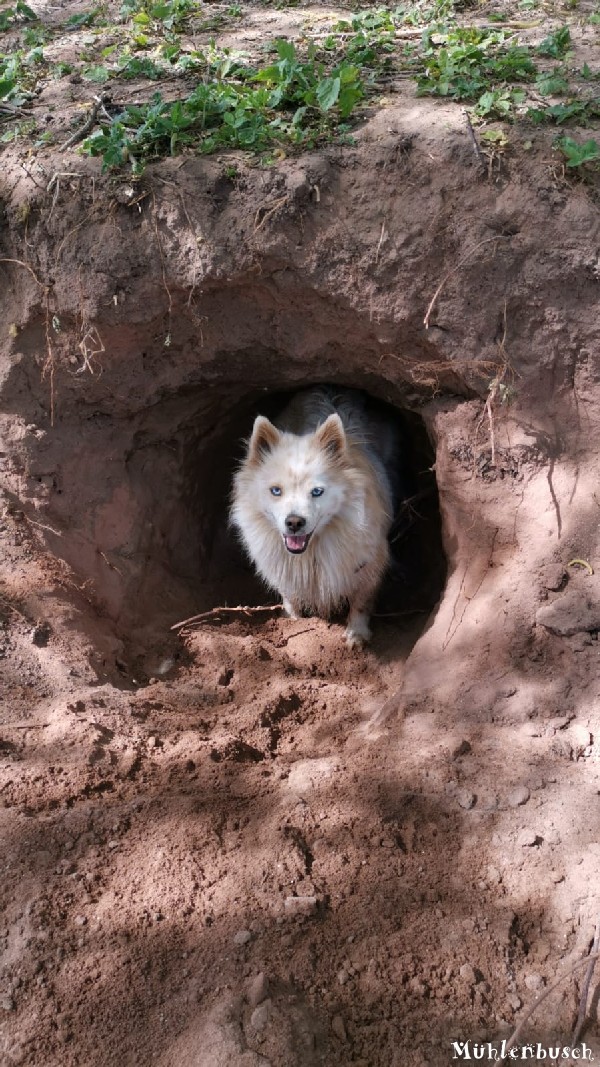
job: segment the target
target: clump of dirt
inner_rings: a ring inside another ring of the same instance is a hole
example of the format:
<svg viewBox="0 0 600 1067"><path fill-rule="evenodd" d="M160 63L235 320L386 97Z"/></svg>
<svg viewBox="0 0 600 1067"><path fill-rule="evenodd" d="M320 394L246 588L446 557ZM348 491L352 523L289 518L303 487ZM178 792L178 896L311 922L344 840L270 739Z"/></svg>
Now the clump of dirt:
<svg viewBox="0 0 600 1067"><path fill-rule="evenodd" d="M41 1065L328 1065L439 1067L453 1060L455 1042L500 1042L557 974L588 952L599 914L596 810L600 783L598 661L599 459L597 210L582 186L570 187L545 163L546 135L522 148L517 134L498 174L480 174L461 112L454 105L393 101L358 130L354 147L333 146L262 171L230 158L168 160L148 168L134 195L88 160L72 165L50 150L34 165L7 147L2 178L0 393L3 558L0 564L0 817L3 851L0 993L2 1063ZM243 559L226 523L231 476L254 415L297 388L318 382L356 386L393 406L403 429L410 491L369 651L349 654L337 621L281 619ZM568 1045L579 1006L583 967L538 1008L526 1033L548 1046ZM583 1039L599 1056L596 997ZM200 612L204 618L171 631L173 625ZM265 605L265 611L212 610Z"/></svg>

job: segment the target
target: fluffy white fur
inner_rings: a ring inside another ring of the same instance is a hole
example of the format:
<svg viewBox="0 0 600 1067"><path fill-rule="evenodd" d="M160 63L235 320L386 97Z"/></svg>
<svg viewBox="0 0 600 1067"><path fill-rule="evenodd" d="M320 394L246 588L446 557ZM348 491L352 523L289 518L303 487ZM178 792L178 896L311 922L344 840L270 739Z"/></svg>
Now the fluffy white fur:
<svg viewBox="0 0 600 1067"><path fill-rule="evenodd" d="M281 594L285 610L294 618L306 610L327 617L348 601L349 609L346 637L349 646L360 645L370 638L369 613L388 561L387 535L392 519L391 491L382 460L369 437L369 422L349 391L341 391L333 400L325 390L312 390L298 395L279 420L280 429L261 415L256 419L245 459L235 477L231 517L246 550L264 581ZM289 521L305 520L298 536L290 535ZM289 432L288 425L302 432ZM285 544L297 547L291 552ZM308 538L306 547L297 549Z"/></svg>

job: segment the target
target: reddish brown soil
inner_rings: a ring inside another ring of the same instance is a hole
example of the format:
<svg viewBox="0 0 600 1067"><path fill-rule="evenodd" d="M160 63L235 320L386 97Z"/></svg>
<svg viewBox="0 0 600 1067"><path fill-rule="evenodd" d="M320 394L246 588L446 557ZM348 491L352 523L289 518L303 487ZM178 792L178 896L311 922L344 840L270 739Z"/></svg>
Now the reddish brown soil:
<svg viewBox="0 0 600 1067"><path fill-rule="evenodd" d="M97 163L47 150L30 157L18 143L4 150L2 176L0 406L2 493L0 587L0 817L3 875L0 890L0 1063L47 1067L284 1067L349 1064L365 1067L446 1067L456 1041L500 1041L553 978L588 952L600 912L600 697L598 659L600 541L598 212L589 188L564 181L542 131L524 149L519 131L490 177L479 173L459 107L416 101L404 85L401 96L358 129L356 142L259 170L232 158L171 160L149 168L140 186L100 176ZM404 411L413 474L423 490L388 603L367 653L347 653L338 622L282 620L273 612L214 616L178 635L170 626L200 610L265 600L227 530L227 497L240 439L271 393L332 380L366 389ZM525 1033L544 1043L569 1045L584 974L582 968L542 1003ZM592 985L585 1040L599 1058L597 986Z"/></svg>

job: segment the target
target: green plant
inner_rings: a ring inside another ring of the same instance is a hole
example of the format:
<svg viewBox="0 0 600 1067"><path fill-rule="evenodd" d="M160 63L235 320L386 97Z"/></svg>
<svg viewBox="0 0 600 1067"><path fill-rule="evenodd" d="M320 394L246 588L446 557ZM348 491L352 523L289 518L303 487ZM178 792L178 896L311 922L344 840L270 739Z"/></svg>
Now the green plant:
<svg viewBox="0 0 600 1067"><path fill-rule="evenodd" d="M527 111L526 118L537 124L545 122L551 122L557 125L564 125L573 120L580 126L585 125L589 119L594 119L600 117L600 100L596 99L588 100L571 100L562 103L553 105L544 108L532 108Z"/></svg>
<svg viewBox="0 0 600 1067"><path fill-rule="evenodd" d="M51 35L51 32L48 28L41 25L29 25L23 32L22 41L25 48L31 49L42 45L47 42Z"/></svg>
<svg viewBox="0 0 600 1067"><path fill-rule="evenodd" d="M554 70L537 74L535 82L535 87L538 93L543 96L554 96L566 94L569 90L569 82L560 68L555 68Z"/></svg>
<svg viewBox="0 0 600 1067"><path fill-rule="evenodd" d="M123 17L132 17L134 24L141 27L148 26L153 22L158 22L167 30L177 29L192 15L199 13L201 6L198 0L167 0L157 3L152 0L124 0L120 12Z"/></svg>
<svg viewBox="0 0 600 1067"><path fill-rule="evenodd" d="M36 124L34 120L28 120L18 123L3 132L0 136L0 143L6 144L11 142L15 142L22 137L26 137L33 133Z"/></svg>
<svg viewBox="0 0 600 1067"><path fill-rule="evenodd" d="M110 78L110 71L105 65L95 65L86 68L81 72L84 79L95 82L99 84L104 84Z"/></svg>
<svg viewBox="0 0 600 1067"><path fill-rule="evenodd" d="M493 129L479 131L479 138L485 146L497 152L503 150L507 147L509 142L506 134L503 130Z"/></svg>
<svg viewBox="0 0 600 1067"><path fill-rule="evenodd" d="M0 55L0 99L10 100L20 107L29 97L25 83L25 72L23 66L21 53L17 52L11 55Z"/></svg>
<svg viewBox="0 0 600 1067"><path fill-rule="evenodd" d="M600 145L595 140L591 139L581 144L568 137L563 137L556 140L556 145L565 157L567 168L579 168L591 163L596 163L600 162Z"/></svg>
<svg viewBox="0 0 600 1067"><path fill-rule="evenodd" d="M165 72L164 68L157 65L154 61L147 57L140 58L133 56L123 55L119 60L117 69L119 76L126 79L141 78L146 78L152 81L157 80L164 76Z"/></svg>
<svg viewBox="0 0 600 1067"><path fill-rule="evenodd" d="M537 50L540 55L547 56L558 59L563 58L568 51L571 45L571 37L569 28L566 25L556 30L542 41L538 47Z"/></svg>
<svg viewBox="0 0 600 1067"><path fill-rule="evenodd" d="M337 66L330 75L325 75L323 66L315 64L310 53L308 62L303 63L298 60L294 43L278 39L274 44L280 61L256 73L254 80L271 88L270 107L297 106L301 109L317 109L326 113L336 105L342 118L346 118L363 95L358 69L353 64L343 63ZM300 117L304 118L305 110Z"/></svg>
<svg viewBox="0 0 600 1067"><path fill-rule="evenodd" d="M508 118L516 109L524 104L526 97L524 91L512 89L501 89L497 90L490 90L481 95L474 109L475 114L482 118Z"/></svg>
<svg viewBox="0 0 600 1067"><path fill-rule="evenodd" d="M22 0L17 0L14 7L4 8L0 13L0 32L5 31L15 24L20 22L37 21L38 17L36 13Z"/></svg>
<svg viewBox="0 0 600 1067"><path fill-rule="evenodd" d="M418 93L447 96L459 99L477 99L486 91L490 91L512 82L530 81L536 71L527 47L511 44L506 46L504 32L485 30L458 28L442 35L436 35L435 42L430 31L425 32L424 72L417 79Z"/></svg>
<svg viewBox="0 0 600 1067"><path fill-rule="evenodd" d="M92 26L99 13L99 9L96 8L90 11L86 11L70 16L64 24L65 29L70 30L74 30L86 27Z"/></svg>
<svg viewBox="0 0 600 1067"><path fill-rule="evenodd" d="M363 93L357 69L344 62L328 73L310 57L306 62L300 61L291 42L277 40L275 45L278 62L255 72L244 69L231 57L225 56L209 68L210 78L198 85L192 94L183 100L165 101L158 92L147 105L128 106L117 114L108 126L95 132L83 142L82 150L102 159L103 170L130 162L135 173L139 173L145 160L166 153L173 154L183 146L191 145L204 154L226 146L262 151L280 143L309 144L331 133L350 114Z"/></svg>

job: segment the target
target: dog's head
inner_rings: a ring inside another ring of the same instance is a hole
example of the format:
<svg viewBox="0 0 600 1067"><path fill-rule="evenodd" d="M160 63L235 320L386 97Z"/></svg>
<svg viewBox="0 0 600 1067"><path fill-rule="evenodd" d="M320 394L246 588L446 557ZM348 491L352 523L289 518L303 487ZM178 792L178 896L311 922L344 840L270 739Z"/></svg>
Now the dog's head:
<svg viewBox="0 0 600 1067"><path fill-rule="evenodd" d="M301 436L280 431L266 417L260 416L255 420L245 466L254 473L253 488L257 495L255 503L280 534L288 552L299 555L305 552L310 542L339 512L344 502L345 492L343 465L347 444L344 428L339 415L333 414L313 433Z"/></svg>

